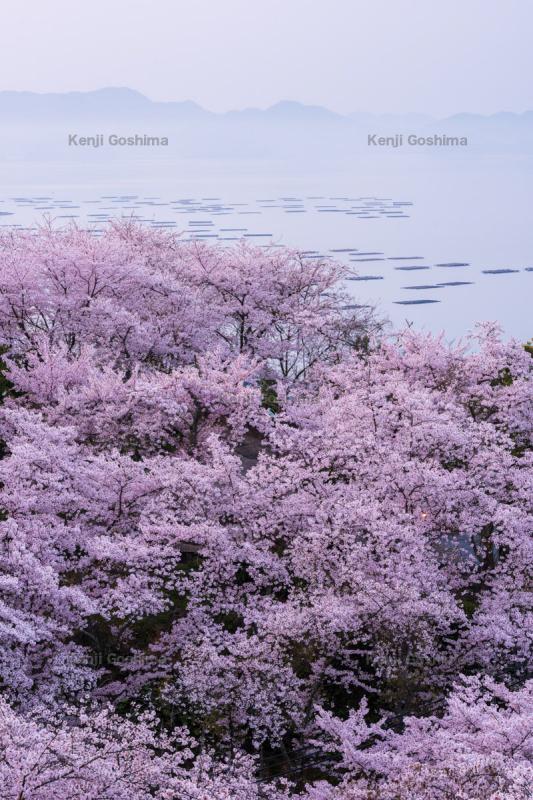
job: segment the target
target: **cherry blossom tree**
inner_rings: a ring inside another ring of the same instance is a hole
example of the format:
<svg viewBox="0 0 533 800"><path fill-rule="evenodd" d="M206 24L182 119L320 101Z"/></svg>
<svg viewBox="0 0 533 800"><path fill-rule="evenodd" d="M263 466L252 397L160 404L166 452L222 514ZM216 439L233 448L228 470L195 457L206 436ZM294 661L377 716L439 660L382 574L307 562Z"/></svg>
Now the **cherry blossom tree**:
<svg viewBox="0 0 533 800"><path fill-rule="evenodd" d="M311 800L372 800L379 797L385 800L433 800L437 798L508 800L525 800L530 797L533 780L533 686L531 681L518 691L511 691L505 686L486 678L470 677L462 680L449 695L444 716L406 717L401 733L383 723L367 724L364 704L343 721L324 711L319 711L318 724L340 758L335 767L344 775L338 787L320 784L312 788L307 796Z"/></svg>
<svg viewBox="0 0 533 800"><path fill-rule="evenodd" d="M295 794L311 800L474 798L525 800L530 779L531 684L526 683L532 655L532 430L531 355L520 343L504 340L496 326L484 324L458 345L410 330L387 336L371 311L352 308L342 289L345 268L328 260L307 260L294 250L200 245L131 224L116 223L100 238L74 228L0 234L0 638L0 772L9 800L51 800L56 797L281 800Z"/></svg>

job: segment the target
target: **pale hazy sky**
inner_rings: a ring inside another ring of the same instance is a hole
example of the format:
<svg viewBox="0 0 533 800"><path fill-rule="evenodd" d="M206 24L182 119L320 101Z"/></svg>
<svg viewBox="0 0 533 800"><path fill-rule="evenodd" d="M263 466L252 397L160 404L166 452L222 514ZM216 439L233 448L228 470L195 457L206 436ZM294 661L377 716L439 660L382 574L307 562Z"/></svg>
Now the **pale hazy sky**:
<svg viewBox="0 0 533 800"><path fill-rule="evenodd" d="M108 86L131 86L155 100L193 100L214 111L253 106L265 107L285 98L318 104L343 112L359 110L381 112L419 111L441 115L462 111L488 113L500 110L522 111L533 107L533 0L2 0L0 18L0 89L47 91L87 90Z"/></svg>

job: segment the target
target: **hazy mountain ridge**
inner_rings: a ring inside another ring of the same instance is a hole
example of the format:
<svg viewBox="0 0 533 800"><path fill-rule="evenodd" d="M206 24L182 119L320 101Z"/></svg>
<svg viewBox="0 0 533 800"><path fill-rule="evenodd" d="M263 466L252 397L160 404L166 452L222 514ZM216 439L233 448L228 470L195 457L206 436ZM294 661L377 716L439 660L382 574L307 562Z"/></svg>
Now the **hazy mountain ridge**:
<svg viewBox="0 0 533 800"><path fill-rule="evenodd" d="M8 122L10 116L18 117L18 121L22 121L21 115L34 112L46 112L51 122L54 115L64 113L88 116L105 113L111 116L146 116L172 118L179 122L188 119L204 120L252 121L269 119L280 122L336 122L363 123L374 122L380 125L409 124L414 127L427 124L468 123L476 122L506 124L520 122L533 123L533 109L522 112L497 112L488 115L460 112L444 118L436 118L426 114L411 112L403 114L380 114L358 111L342 114L318 105L309 105L293 100L282 100L264 109L251 107L220 112L209 111L193 101L153 101L138 91L125 87L107 87L93 91L58 93L41 93L7 90L0 91L0 114L9 116L1 119Z"/></svg>
<svg viewBox="0 0 533 800"><path fill-rule="evenodd" d="M288 158L315 162L347 159L353 153L403 152L414 149L406 140L409 133L423 138L438 135L467 138L469 151L492 153L533 154L533 110L521 113L503 112L487 115L460 113L441 119L418 113L382 114L359 112L340 114L323 107L285 99L265 109L247 108L218 113L207 110L193 101L155 102L133 89L109 87L97 91L41 94L29 92L0 91L0 145L3 161L61 159L85 160L94 158L96 149L69 145L69 136L90 137L113 134L127 137L136 134L168 138L168 147L122 148L103 146L98 149L98 158L136 158L140 157L262 159ZM465 152L465 147L428 145L415 148L418 152L437 156ZM369 143L368 136L394 136L404 133L404 142L400 148Z"/></svg>

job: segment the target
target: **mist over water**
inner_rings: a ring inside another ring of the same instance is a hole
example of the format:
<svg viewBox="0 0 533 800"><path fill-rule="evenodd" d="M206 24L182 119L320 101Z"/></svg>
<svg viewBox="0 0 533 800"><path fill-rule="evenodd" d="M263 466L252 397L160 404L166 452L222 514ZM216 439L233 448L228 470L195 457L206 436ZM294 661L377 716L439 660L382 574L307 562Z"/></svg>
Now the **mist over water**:
<svg viewBox="0 0 533 800"><path fill-rule="evenodd" d="M299 248L309 259L322 254L348 262L360 278L346 283L355 303L373 303L397 327L409 323L423 330L444 331L449 339L460 337L479 320L499 320L506 334L526 341L532 336L530 307L533 283L533 155L486 155L466 153L370 153L339 159L327 152L321 158L233 159L119 158L112 160L1 162L0 226L33 227L47 215L59 226L74 221L84 227L100 228L107 218L136 215L146 224L164 227L214 243L230 244L242 235L256 245L281 244Z"/></svg>

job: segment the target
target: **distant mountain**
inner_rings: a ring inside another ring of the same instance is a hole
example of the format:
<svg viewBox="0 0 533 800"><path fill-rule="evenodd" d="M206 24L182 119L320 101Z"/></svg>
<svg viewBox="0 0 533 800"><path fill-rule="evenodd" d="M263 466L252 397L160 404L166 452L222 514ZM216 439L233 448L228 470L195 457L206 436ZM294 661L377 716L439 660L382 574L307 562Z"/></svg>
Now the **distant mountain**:
<svg viewBox="0 0 533 800"><path fill-rule="evenodd" d="M360 111L343 115L320 106L284 100L265 109L248 108L220 113L208 111L192 101L172 102L152 101L141 93L126 87L109 87L89 92L47 93L0 91L0 158L15 160L51 158L93 158L92 151L64 145L70 133L86 136L112 133L127 136L137 133L169 138L169 148L159 152L159 156L225 158L311 158L315 161L335 157L350 157L355 153L379 152L373 146L369 151L368 134L391 136L400 133L425 137L444 134L456 137L467 137L469 151L500 153L510 152L533 153L533 110L520 113L504 112L488 115L462 113L438 120L424 114L372 114ZM103 148L101 158L126 157L131 151ZM433 148L432 154L445 154L443 149Z"/></svg>
<svg viewBox="0 0 533 800"><path fill-rule="evenodd" d="M268 118L274 121L291 123L296 122L331 122L346 121L346 117L323 107L314 105L306 105L295 101L283 100L265 109L251 108L227 112L221 115L226 118L244 120L242 119L255 120L259 120Z"/></svg>
<svg viewBox="0 0 533 800"><path fill-rule="evenodd" d="M69 118L127 119L148 117L173 119L177 121L210 117L212 114L191 101L165 103L152 101L139 92L128 88L110 87L88 92L42 93L7 91L0 91L0 112L3 121L22 122L39 114L41 124Z"/></svg>
<svg viewBox="0 0 533 800"><path fill-rule="evenodd" d="M200 121L276 122L282 124L292 124L300 122L321 124L347 122L365 127L372 126L382 129L398 130L417 129L428 125L437 126L452 124L513 125L519 123L533 123L533 110L521 113L501 112L490 115L460 113L438 120L427 115L417 113L395 114L374 114L363 112L355 112L345 115L334 112L322 106L308 105L293 100L283 100L265 109L249 108L219 113L210 112L192 101L173 101L169 102L153 101L138 91L125 87L107 87L89 92L42 93L11 91L0 91L0 113L2 122L23 122L29 118L39 117L40 124L74 118L95 118L100 120L147 119L181 122Z"/></svg>
<svg viewBox="0 0 533 800"><path fill-rule="evenodd" d="M248 120L252 121L270 119L279 122L320 122L346 120L343 116L320 106L308 105L288 100L281 101L266 109L250 108L214 114L191 101L175 101L167 102L153 101L137 91L127 88L109 87L89 92L43 93L8 91L0 91L0 111L3 121L22 120L36 114L43 115L42 123L71 115L78 117L136 118L173 119L177 122L190 119Z"/></svg>

